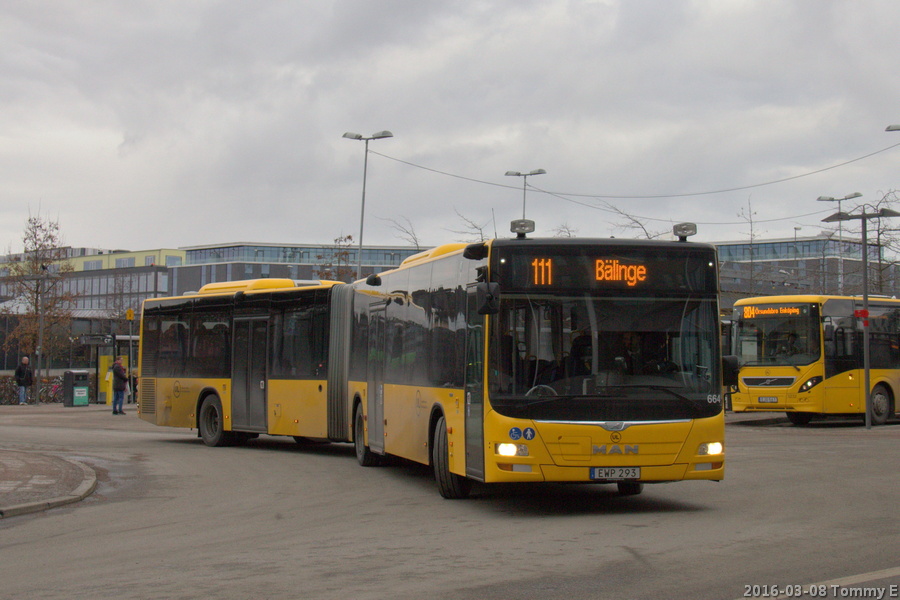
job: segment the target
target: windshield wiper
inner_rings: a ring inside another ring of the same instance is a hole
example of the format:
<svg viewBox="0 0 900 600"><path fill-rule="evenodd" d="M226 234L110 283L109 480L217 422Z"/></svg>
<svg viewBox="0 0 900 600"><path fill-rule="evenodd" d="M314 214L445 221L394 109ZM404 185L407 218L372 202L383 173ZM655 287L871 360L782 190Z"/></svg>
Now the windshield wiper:
<svg viewBox="0 0 900 600"><path fill-rule="evenodd" d="M705 406L705 403L691 399L673 390L673 386L666 386L650 384L621 384L614 387L621 388L634 388L647 389L655 391L661 391L665 392L679 400L688 404L696 408L701 408Z"/></svg>
<svg viewBox="0 0 900 600"><path fill-rule="evenodd" d="M621 393L598 393L583 395L568 395L542 396L532 399L522 396L514 397L507 397L510 399L521 400L515 403L517 407L529 407L556 402L561 400L572 401L591 399L624 398L627 394ZM617 388L622 386L613 386Z"/></svg>

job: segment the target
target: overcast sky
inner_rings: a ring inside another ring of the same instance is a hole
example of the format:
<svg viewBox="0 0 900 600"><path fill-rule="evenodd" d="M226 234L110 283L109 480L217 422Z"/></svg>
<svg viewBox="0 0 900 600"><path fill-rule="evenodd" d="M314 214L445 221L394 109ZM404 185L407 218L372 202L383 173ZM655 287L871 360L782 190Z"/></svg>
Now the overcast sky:
<svg viewBox="0 0 900 600"><path fill-rule="evenodd" d="M749 239L751 212L755 235L768 238L816 235L835 206L815 199L859 192L872 203L900 186L899 132L883 131L900 120L900 2L893 0L727 0L343 1L88 0L43 2L5 0L0 9L0 240L4 250L21 251L23 226L30 213L59 221L67 245L135 250L232 242L327 243L344 234L358 239L365 143L342 138L343 132L393 131L394 138L369 142L364 243L404 244L392 221L410 224L425 246L463 239L464 216L492 235L509 236L509 221L523 215L522 179L504 176L505 171L547 170L528 179L526 213L544 236L565 225L581 236L633 237L608 205L640 218L650 231L668 231L676 221L699 222L699 241Z"/></svg>

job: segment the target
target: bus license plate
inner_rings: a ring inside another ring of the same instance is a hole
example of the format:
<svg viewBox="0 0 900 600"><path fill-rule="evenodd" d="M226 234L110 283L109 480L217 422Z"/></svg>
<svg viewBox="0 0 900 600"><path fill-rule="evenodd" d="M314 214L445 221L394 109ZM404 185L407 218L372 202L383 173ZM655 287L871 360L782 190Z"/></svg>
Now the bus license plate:
<svg viewBox="0 0 900 600"><path fill-rule="evenodd" d="M595 480L635 480L640 478L641 474L641 467L592 467L590 470L590 479Z"/></svg>
<svg viewBox="0 0 900 600"><path fill-rule="evenodd" d="M759 403L775 403L779 402L777 397L758 397L758 399L757 399Z"/></svg>

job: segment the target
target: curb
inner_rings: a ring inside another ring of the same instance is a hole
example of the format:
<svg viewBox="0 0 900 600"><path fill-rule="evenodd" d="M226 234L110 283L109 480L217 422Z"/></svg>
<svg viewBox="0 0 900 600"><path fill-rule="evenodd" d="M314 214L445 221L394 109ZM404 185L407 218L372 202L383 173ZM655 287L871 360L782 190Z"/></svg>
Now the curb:
<svg viewBox="0 0 900 600"><path fill-rule="evenodd" d="M45 500L25 503L0 508L0 519L47 510L82 500L94 492L97 486L96 473L88 466L78 462L60 458L66 462L81 469L83 476L82 482L69 494Z"/></svg>

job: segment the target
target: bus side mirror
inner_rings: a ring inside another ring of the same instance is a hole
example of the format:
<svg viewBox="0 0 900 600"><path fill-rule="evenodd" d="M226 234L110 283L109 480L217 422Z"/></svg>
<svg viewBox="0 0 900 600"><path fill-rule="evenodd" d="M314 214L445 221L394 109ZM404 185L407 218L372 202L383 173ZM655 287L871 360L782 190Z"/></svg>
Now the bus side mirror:
<svg viewBox="0 0 900 600"><path fill-rule="evenodd" d="M493 282L484 282L476 284L476 299L477 313L481 315L490 315L499 313L499 294L500 288L499 283Z"/></svg>
<svg viewBox="0 0 900 600"><path fill-rule="evenodd" d="M730 387L738 385L739 365L738 357L734 355L727 355L722 357L723 386Z"/></svg>
<svg viewBox="0 0 900 600"><path fill-rule="evenodd" d="M366 284L370 286L375 287L380 286L382 283L381 278L376 274L369 274L366 279Z"/></svg>

